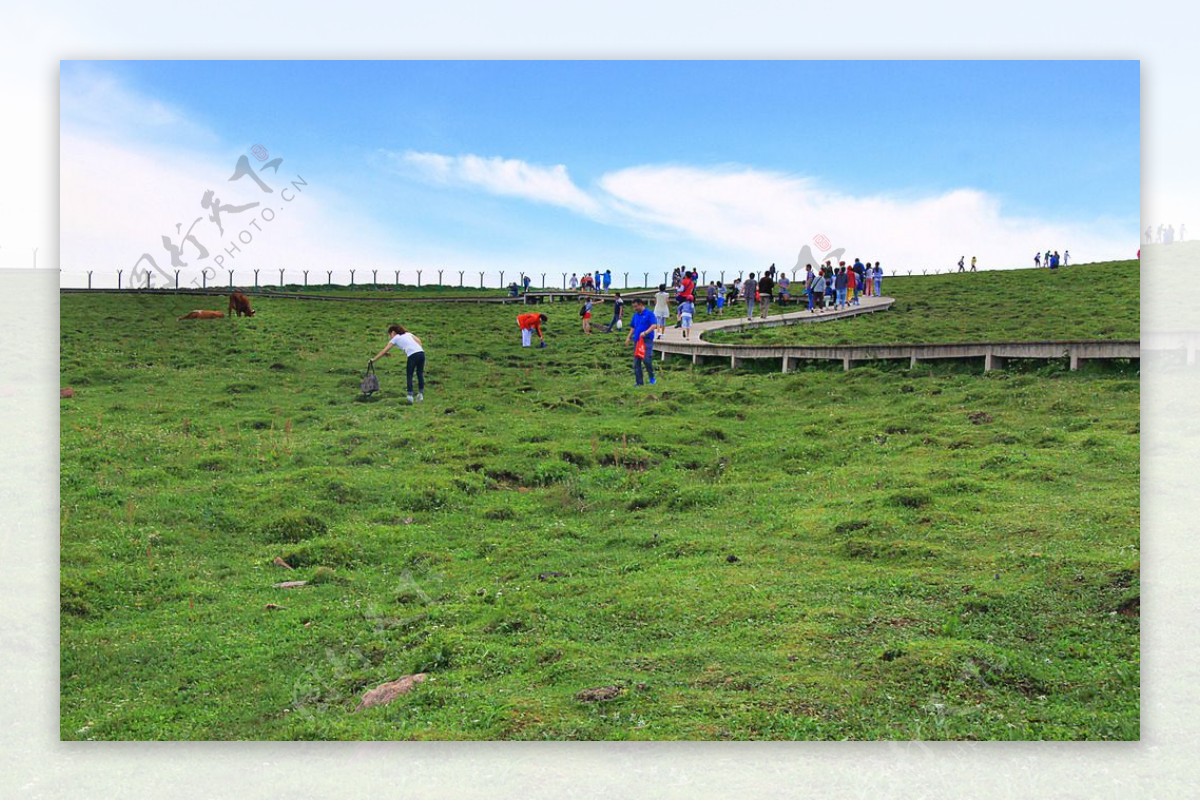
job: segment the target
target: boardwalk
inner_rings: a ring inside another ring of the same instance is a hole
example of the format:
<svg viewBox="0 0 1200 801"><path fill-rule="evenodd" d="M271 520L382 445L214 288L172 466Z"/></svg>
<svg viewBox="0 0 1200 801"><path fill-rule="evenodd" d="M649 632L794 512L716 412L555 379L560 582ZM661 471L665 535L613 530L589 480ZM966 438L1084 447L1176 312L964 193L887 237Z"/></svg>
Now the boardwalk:
<svg viewBox="0 0 1200 801"><path fill-rule="evenodd" d="M690 358L694 365L709 359L727 359L732 369L749 360L767 359L778 361L783 372L789 372L802 360L840 361L846 371L859 362L878 360L906 360L912 368L924 360L982 358L985 371L1003 368L1008 359L1068 360L1070 369L1075 370L1087 360L1140 359L1140 343L1136 340L1101 340L841 345L755 345L717 344L703 341L704 333L715 330L745 330L758 327L811 324L889 310L895 299L885 297L860 298L862 305L841 311L813 314L805 310L751 320L736 314L693 324L690 340L684 340L681 329L668 327L664 336L656 340L655 348L664 362L673 356Z"/></svg>

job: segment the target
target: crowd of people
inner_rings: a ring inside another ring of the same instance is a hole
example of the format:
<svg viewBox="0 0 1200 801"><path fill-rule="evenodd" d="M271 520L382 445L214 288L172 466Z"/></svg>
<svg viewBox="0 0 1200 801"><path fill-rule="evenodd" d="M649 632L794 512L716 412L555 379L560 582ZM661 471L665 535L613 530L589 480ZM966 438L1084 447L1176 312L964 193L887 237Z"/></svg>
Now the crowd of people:
<svg viewBox="0 0 1200 801"><path fill-rule="evenodd" d="M1176 231L1173 225L1167 224L1159 224L1156 229L1149 225L1144 233L1144 244L1158 243L1161 244L1169 244L1174 242L1176 237ZM1186 237L1186 228L1185 224L1181 223L1178 232L1178 237L1179 241L1184 241Z"/></svg>
<svg viewBox="0 0 1200 801"><path fill-rule="evenodd" d="M1068 266L1070 257L1069 250L1065 250L1061 256L1057 251L1046 250L1044 253L1039 252L1035 252L1034 261L1035 268L1045 267L1051 269L1056 269L1061 266Z"/></svg>
<svg viewBox="0 0 1200 801"><path fill-rule="evenodd" d="M634 347L634 384L656 383L652 358L654 338L665 334L674 301L677 327L685 339L690 339L699 288L699 274L681 266L673 271L670 292L666 283L660 284L650 308L643 297L634 298L625 343ZM863 262L856 258L851 266L842 261L835 267L830 260L816 267L807 264L802 289L810 314L860 305L860 297L881 296L883 272L879 262ZM752 320L757 306L761 318L766 320L772 303L788 304L793 302L791 280L772 263L760 276L750 272L744 279L740 276L727 285L722 281L712 281L702 290L708 316L720 316L733 309L740 300L745 306L746 320ZM391 347L400 347L406 354L408 399L410 403L423 401L425 354L420 340L395 323L387 329L391 339L370 363L388 355ZM608 333L625 328L624 313L626 301L618 291L610 299L589 294L584 296L579 312L582 333L592 335L592 320L596 305L610 302L613 307L612 317L601 331ZM533 336L537 336L540 349L547 346L542 326L548 321L548 314L534 312L516 315L522 347L531 347ZM570 289L585 293L607 294L611 286L611 270L572 275L569 282ZM518 284L510 284L510 294L517 295ZM529 292L529 278L523 280L524 291ZM418 384L414 396L414 376Z"/></svg>

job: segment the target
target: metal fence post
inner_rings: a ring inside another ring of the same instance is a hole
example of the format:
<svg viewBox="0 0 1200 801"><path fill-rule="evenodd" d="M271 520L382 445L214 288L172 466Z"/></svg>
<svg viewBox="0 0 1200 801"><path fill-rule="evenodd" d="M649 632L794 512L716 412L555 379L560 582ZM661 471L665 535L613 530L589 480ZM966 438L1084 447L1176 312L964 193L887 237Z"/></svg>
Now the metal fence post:
<svg viewBox="0 0 1200 801"><path fill-rule="evenodd" d="M123 270L118 269L118 289L121 289L121 285L122 277Z"/></svg>

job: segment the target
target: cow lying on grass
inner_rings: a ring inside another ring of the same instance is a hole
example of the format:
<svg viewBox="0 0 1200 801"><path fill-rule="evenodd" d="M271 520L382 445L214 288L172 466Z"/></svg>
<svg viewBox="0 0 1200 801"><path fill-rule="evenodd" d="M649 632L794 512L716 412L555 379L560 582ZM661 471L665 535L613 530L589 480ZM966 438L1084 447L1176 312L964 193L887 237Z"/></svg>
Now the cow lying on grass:
<svg viewBox="0 0 1200 801"><path fill-rule="evenodd" d="M254 316L254 311L251 307L249 298L243 294L238 292L233 292L229 298L229 314L232 318L236 312L237 316Z"/></svg>
<svg viewBox="0 0 1200 801"><path fill-rule="evenodd" d="M178 320L195 319L211 319L224 318L225 316L223 312L212 310L194 310L178 318Z"/></svg>

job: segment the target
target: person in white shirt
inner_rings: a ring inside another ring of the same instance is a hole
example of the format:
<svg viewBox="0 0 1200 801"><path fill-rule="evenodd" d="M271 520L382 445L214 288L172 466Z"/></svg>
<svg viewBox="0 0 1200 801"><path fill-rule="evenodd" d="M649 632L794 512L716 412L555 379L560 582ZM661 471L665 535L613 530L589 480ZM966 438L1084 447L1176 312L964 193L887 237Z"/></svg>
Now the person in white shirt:
<svg viewBox="0 0 1200 801"><path fill-rule="evenodd" d="M388 354L389 350L394 346L401 348L406 354L407 399L410 404L414 403L413 384L414 372L418 381L418 390L415 401L423 401L425 353L421 341L413 334L398 324L393 324L388 327L388 333L392 335L385 347L369 362L373 363Z"/></svg>
<svg viewBox="0 0 1200 801"><path fill-rule="evenodd" d="M660 284L659 291L655 294L653 312L656 320L658 333L661 337L665 332L665 325L669 312L669 296L666 290L666 284Z"/></svg>

